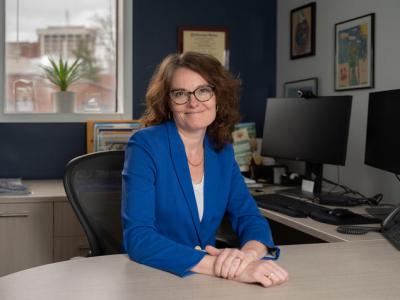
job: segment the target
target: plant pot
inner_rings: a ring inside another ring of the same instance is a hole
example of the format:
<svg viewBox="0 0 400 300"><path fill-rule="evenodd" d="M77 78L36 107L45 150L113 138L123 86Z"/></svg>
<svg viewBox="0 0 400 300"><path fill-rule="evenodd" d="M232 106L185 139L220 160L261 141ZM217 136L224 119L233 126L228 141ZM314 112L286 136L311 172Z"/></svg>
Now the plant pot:
<svg viewBox="0 0 400 300"><path fill-rule="evenodd" d="M58 91L53 94L53 104L57 113L73 113L75 110L75 94L74 92L66 91Z"/></svg>

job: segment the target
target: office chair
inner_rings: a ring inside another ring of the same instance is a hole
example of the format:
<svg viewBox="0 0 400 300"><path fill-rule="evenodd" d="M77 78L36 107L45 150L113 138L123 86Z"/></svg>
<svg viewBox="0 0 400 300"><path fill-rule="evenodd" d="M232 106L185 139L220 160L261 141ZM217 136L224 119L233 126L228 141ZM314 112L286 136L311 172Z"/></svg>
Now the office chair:
<svg viewBox="0 0 400 300"><path fill-rule="evenodd" d="M99 152L91 153L74 158L67 164L64 179L64 186L69 201L88 238L90 249L89 256L95 256L122 253L121 196L121 191L122 183L121 174L124 162L124 151L105 151ZM226 227L230 227L225 220L221 226L216 238L216 248L238 247L239 244L232 235L230 230L226 231Z"/></svg>
<svg viewBox="0 0 400 300"><path fill-rule="evenodd" d="M100 152L91 153L74 158L67 164L64 177L64 186L68 199L84 230L88 239L90 248L88 256L94 256L123 253L122 244L121 205L121 174L124 162L124 151L104 151Z"/></svg>

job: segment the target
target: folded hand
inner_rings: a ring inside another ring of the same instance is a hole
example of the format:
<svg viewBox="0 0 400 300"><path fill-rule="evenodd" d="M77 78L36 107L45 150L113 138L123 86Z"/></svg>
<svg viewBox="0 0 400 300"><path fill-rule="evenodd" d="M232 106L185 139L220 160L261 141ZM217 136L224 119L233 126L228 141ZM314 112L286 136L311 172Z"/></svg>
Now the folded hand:
<svg viewBox="0 0 400 300"><path fill-rule="evenodd" d="M217 258L214 265L214 271L216 276L230 279L234 279L235 277L240 275L246 268L250 263L258 260L255 253L251 252L252 251L247 252L234 248L230 248L218 249L212 246L208 245L205 249L210 255L218 257Z"/></svg>

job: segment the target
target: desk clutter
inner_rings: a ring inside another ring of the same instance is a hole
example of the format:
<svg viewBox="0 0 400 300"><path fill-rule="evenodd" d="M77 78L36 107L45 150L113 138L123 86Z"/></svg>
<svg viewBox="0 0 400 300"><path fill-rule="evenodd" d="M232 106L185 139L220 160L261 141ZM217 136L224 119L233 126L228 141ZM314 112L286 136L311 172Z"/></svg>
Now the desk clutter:
<svg viewBox="0 0 400 300"><path fill-rule="evenodd" d="M366 224L380 223L382 219L361 215L344 208L336 208L332 209L316 204L302 200L279 194L263 194L254 196L255 199L258 205L263 208L273 210L294 217L309 217L317 221L324 223L335 225Z"/></svg>
<svg viewBox="0 0 400 300"><path fill-rule="evenodd" d="M26 195L30 194L30 192L28 188L23 184L20 178L0 178L0 196L5 195Z"/></svg>

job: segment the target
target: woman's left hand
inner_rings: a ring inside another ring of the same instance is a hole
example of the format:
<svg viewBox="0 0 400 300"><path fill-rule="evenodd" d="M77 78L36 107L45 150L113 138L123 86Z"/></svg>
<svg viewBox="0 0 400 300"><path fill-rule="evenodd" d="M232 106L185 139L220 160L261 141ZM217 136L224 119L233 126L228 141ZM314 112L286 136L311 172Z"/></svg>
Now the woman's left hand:
<svg viewBox="0 0 400 300"><path fill-rule="evenodd" d="M218 249L212 246L208 245L205 249L209 255L216 256L217 258L214 265L214 271L217 276L230 279L233 279L241 274L251 262L257 261L258 259L255 253L251 251L245 251L234 248L230 248Z"/></svg>

